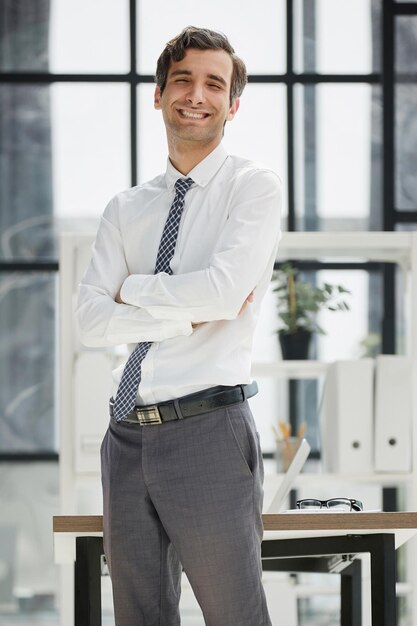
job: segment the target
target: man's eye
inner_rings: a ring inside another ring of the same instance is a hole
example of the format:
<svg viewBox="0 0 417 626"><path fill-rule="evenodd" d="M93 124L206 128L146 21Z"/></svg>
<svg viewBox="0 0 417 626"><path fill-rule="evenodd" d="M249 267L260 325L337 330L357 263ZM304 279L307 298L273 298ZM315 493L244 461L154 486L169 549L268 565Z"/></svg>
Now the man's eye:
<svg viewBox="0 0 417 626"><path fill-rule="evenodd" d="M221 86L217 84L209 84L209 86L217 89L221 89Z"/></svg>

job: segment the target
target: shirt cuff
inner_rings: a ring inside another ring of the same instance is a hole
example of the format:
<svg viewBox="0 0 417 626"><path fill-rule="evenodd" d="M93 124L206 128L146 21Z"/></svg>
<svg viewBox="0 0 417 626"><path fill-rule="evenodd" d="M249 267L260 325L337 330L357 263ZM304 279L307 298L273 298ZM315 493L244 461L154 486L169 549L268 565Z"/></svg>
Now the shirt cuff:
<svg viewBox="0 0 417 626"><path fill-rule="evenodd" d="M150 331L144 329L142 333L143 337L140 336L140 330L138 336L138 326L135 320L124 320L122 329L116 317L110 324L106 335L108 340L112 344L119 344L124 343L128 344L143 341L159 342L181 336L190 336L193 332L192 323L185 320L168 320L159 323L155 320L155 324Z"/></svg>

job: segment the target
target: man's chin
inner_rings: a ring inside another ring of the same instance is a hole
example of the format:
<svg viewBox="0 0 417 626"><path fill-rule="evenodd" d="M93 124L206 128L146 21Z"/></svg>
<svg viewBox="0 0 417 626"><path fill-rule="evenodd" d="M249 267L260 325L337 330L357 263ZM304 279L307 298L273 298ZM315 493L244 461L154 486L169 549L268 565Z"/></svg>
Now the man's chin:
<svg viewBox="0 0 417 626"><path fill-rule="evenodd" d="M211 141L217 136L213 133L208 132L204 129L195 127L190 127L186 128L177 128L175 134L178 139L186 141L191 141L202 142L206 143Z"/></svg>

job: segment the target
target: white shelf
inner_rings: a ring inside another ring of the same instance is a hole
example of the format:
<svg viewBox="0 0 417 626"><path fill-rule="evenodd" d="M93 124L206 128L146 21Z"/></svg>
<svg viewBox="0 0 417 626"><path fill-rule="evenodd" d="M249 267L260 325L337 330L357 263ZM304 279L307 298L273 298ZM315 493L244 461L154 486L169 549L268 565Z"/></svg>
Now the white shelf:
<svg viewBox="0 0 417 626"><path fill-rule="evenodd" d="M388 232L339 232L335 233L329 232L300 232L296 233L284 233L278 249L277 260L281 261L290 258L304 259L345 258L355 258L358 262L362 259L385 262L396 262L407 268L410 267L410 253L412 246L412 233Z"/></svg>
<svg viewBox="0 0 417 626"><path fill-rule="evenodd" d="M413 473L378 473L374 472L364 473L310 473L306 472L298 475L295 481L295 487L306 487L317 484L321 485L343 483L355 483L360 482L363 484L376 484L385 487L393 487L410 482L413 478ZM275 459L265 459L264 462L266 476L275 476L282 479L283 474L274 473Z"/></svg>
<svg viewBox="0 0 417 626"><path fill-rule="evenodd" d="M347 474L335 473L303 473L298 476L295 482L295 486L307 486L318 483L322 484L331 483L329 484L340 483L351 483L359 482L363 484L376 484L385 487L394 487L409 482L413 477L412 473L351 473Z"/></svg>
<svg viewBox="0 0 417 626"><path fill-rule="evenodd" d="M252 376L267 377L274 377L298 379L308 379L319 378L325 375L329 364L325 362L313 360L283 360L281 361L253 363L251 372Z"/></svg>
<svg viewBox="0 0 417 626"><path fill-rule="evenodd" d="M277 261L281 262L289 259L331 261L331 260L360 262L365 261L396 263L404 273L404 301L407 312L408 334L406 338L407 353L412 359L413 379L417 379L417 232L342 232L330 233L314 232L284 233L277 254ZM417 510L417 430L415 426L417 419L417 384L412 391L413 430L410 434L412 442L412 461L413 473L377 473L349 475L333 474L301 474L295 485L332 484L339 482L365 483L389 487L403 486L405 494L405 509L410 510ZM270 377L307 378L315 371L317 379L322 375L319 364L302 363L298 370L299 363L277 365L260 364L252 369L259 375L269 372ZM407 565L407 583L397 586L397 592L401 595L409 594L411 607L411 624L417 626L417 577L415 565L417 557L417 548L411 542L406 551ZM298 595L316 595L319 591L314 587L310 589L298 589ZM326 364L322 364L322 373L326 372ZM292 367L297 368L297 374L292 371Z"/></svg>

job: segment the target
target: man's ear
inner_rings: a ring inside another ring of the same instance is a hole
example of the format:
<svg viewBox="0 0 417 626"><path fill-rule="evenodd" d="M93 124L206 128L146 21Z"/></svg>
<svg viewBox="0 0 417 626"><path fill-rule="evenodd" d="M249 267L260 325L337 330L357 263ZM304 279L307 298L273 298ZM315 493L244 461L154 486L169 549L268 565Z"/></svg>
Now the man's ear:
<svg viewBox="0 0 417 626"><path fill-rule="evenodd" d="M228 116L227 117L227 121L231 121L234 117L238 110L240 105L240 99L238 98L236 98L233 102L229 110Z"/></svg>
<svg viewBox="0 0 417 626"><path fill-rule="evenodd" d="M154 108L156 109L160 109L161 107L161 92L159 86L157 86L155 87L154 98Z"/></svg>

